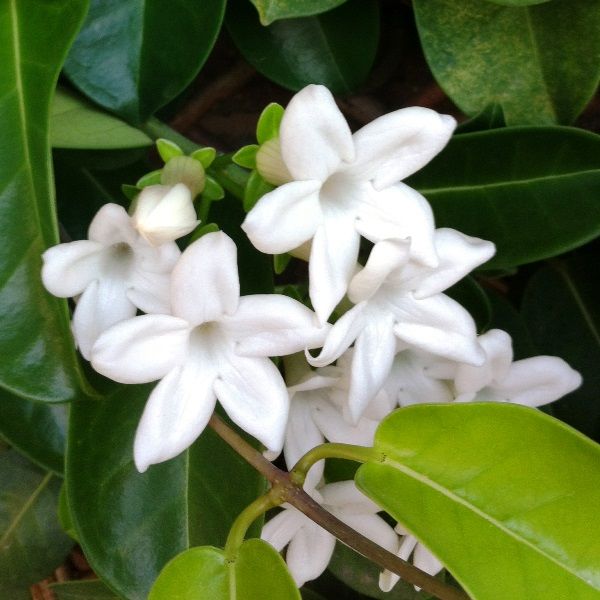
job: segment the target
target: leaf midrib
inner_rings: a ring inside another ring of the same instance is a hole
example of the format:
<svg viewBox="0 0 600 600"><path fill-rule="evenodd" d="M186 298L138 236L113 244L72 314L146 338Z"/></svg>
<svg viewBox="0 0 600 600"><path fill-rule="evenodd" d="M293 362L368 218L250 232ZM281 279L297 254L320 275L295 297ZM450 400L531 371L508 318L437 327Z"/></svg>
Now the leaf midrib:
<svg viewBox="0 0 600 600"><path fill-rule="evenodd" d="M488 523L492 525L509 537L527 546L535 552L556 565L563 570L569 573L593 589L599 589L580 575L569 566L559 562L556 558L534 545L529 541L507 527L501 522L484 512L476 506L450 490L429 478L425 475L414 470L402 463L396 461L390 458L392 449L387 449L386 458L381 464L389 466L394 468L417 481L427 487L441 494L447 498L463 506L476 515Z"/></svg>

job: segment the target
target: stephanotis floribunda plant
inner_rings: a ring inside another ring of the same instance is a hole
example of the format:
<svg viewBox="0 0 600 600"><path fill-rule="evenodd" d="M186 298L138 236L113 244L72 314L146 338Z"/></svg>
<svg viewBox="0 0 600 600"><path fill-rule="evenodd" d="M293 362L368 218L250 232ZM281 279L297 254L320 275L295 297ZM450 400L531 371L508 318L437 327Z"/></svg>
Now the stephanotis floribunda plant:
<svg viewBox="0 0 600 600"><path fill-rule="evenodd" d="M224 232L200 230L193 201L198 189L190 190L184 179L145 186L133 203L130 214L114 203L101 208L90 227L89 239L62 244L45 252L42 279L52 294L74 298L73 333L82 354L99 373L125 384L156 382L136 431L133 453L138 471L174 458L191 445L210 423L217 400L233 422L263 445L265 456L275 459L282 450L290 479L272 479L273 489L235 525L226 552L232 561L239 549L239 528L266 510L286 502L284 510L268 521L261 536L279 551L287 545L286 561L298 586L318 576L328 566L336 536L316 523L320 504L339 520L393 554L434 575L443 564L404 523L393 529L378 513L382 510L350 481L328 482L322 459L337 456L368 460L378 443L376 430L395 408L434 402L446 405L484 401L542 406L574 390L582 382L580 376L559 358L543 356L513 362L511 337L496 328L480 335L468 310L443 292L494 256L495 244L448 228L437 228L427 199L401 181L428 163L446 145L455 127L455 119L424 108L405 108L381 117L353 134L328 90L312 84L295 95L282 115L278 134L257 150L256 167L275 188L262 196L246 216L241 227L257 250L273 254L295 252L308 258L309 296L302 301L278 294L240 296L236 244ZM399 577L387 568L380 576L381 589L390 590ZM194 236L182 253L174 241L190 233ZM256 452L251 464L266 460ZM423 588L429 580L410 580Z"/></svg>

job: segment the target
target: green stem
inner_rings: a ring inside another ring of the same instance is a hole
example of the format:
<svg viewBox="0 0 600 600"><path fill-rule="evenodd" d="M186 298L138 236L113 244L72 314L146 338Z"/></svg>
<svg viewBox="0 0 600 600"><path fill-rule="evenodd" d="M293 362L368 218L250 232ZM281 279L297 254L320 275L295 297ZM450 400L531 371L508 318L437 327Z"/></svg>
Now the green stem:
<svg viewBox="0 0 600 600"><path fill-rule="evenodd" d="M377 461L381 454L372 448L347 444L335 443L326 443L315 447L302 456L290 472L290 476L293 483L297 485L302 486L308 472L313 465L320 460L331 458L339 458L363 463L369 461Z"/></svg>

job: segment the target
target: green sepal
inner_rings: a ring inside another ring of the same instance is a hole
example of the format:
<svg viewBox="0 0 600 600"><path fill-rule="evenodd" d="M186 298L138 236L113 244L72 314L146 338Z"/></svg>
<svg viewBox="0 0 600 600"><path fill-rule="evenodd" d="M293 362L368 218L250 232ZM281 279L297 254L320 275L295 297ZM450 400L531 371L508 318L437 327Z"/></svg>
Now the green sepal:
<svg viewBox="0 0 600 600"><path fill-rule="evenodd" d="M284 113L284 109L279 103L271 103L262 111L257 124L256 135L258 143L262 144L271 139L278 136L280 125Z"/></svg>
<svg viewBox="0 0 600 600"><path fill-rule="evenodd" d="M253 171L248 179L244 192L243 207L246 212L250 211L262 196L276 188L274 186L264 180L260 174L256 171Z"/></svg>
<svg viewBox="0 0 600 600"><path fill-rule="evenodd" d="M133 201L138 194L139 194L140 190L137 186L129 184L121 184L121 190L125 196L128 200Z"/></svg>
<svg viewBox="0 0 600 600"><path fill-rule="evenodd" d="M287 253L281 254L273 255L273 267L276 274L279 275L283 273L287 267L292 257Z"/></svg>
<svg viewBox="0 0 600 600"><path fill-rule="evenodd" d="M218 224L214 223L207 223L196 228L193 232L190 238L190 244L207 234L220 231Z"/></svg>
<svg viewBox="0 0 600 600"><path fill-rule="evenodd" d="M209 176L206 176L205 185L204 189L201 195L203 200L204 199L212 201L224 199L225 194L224 190L220 184L216 180Z"/></svg>
<svg viewBox="0 0 600 600"><path fill-rule="evenodd" d="M256 169L256 155L260 147L260 146L256 144L248 145L243 147L235 153L232 157L232 161L236 164L240 166L251 170Z"/></svg>
<svg viewBox="0 0 600 600"><path fill-rule="evenodd" d="M163 138L156 139L156 144L157 150L160 156L165 163L171 159L175 157L184 155L183 151L178 145L171 141L167 139Z"/></svg>
<svg viewBox="0 0 600 600"><path fill-rule="evenodd" d="M201 163L205 170L212 164L216 157L216 150L211 147L205 147L196 150L191 153L190 157L196 160Z"/></svg>
<svg viewBox="0 0 600 600"><path fill-rule="evenodd" d="M161 184L161 179L162 171L163 170L159 169L148 173L144 175L136 182L136 186L140 189L151 185L157 185Z"/></svg>
<svg viewBox="0 0 600 600"><path fill-rule="evenodd" d="M293 284L289 284L282 286L276 286L275 293L287 296L299 302L304 304L304 300L306 293L304 286Z"/></svg>

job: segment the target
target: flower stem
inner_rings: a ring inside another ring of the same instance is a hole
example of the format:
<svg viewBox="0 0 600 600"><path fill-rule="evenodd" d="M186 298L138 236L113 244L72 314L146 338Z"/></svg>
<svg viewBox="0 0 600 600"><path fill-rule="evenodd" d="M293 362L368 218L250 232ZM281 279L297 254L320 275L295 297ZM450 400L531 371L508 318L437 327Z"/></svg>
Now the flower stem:
<svg viewBox="0 0 600 600"><path fill-rule="evenodd" d="M235 535L238 540L242 528L257 510L265 508L263 502L271 502L271 507L285 502L289 503L351 548L382 567L396 573L407 582L418 587L442 600L469 600L468 596L462 591L438 580L386 550L354 530L331 514L315 501L294 481L290 475L274 466L214 413L209 422L210 427L245 460L268 479L272 486L271 491L247 508L242 514L248 511ZM374 450L342 444L328 444L327 446L337 448L341 454L327 454L327 456L336 456L362 461L373 457ZM310 451L300 462L310 468L312 459L318 460L324 457L317 452ZM231 546L238 542L230 541ZM367 456L369 450L371 454Z"/></svg>

